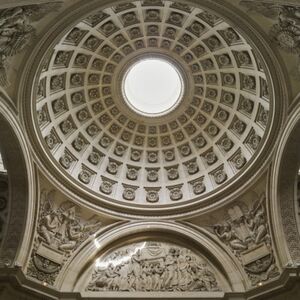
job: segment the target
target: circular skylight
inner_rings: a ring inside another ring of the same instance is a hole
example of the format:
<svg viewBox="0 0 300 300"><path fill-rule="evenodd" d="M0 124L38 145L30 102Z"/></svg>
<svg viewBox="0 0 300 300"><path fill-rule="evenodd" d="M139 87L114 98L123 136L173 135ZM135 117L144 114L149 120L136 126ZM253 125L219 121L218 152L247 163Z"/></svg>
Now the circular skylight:
<svg viewBox="0 0 300 300"><path fill-rule="evenodd" d="M145 59L138 62L131 67L126 74L123 81L123 92L126 100L130 107L140 113L148 115L160 115L166 113L178 103L182 95L183 86L180 74L174 65L165 60L154 58L150 59Z"/></svg>

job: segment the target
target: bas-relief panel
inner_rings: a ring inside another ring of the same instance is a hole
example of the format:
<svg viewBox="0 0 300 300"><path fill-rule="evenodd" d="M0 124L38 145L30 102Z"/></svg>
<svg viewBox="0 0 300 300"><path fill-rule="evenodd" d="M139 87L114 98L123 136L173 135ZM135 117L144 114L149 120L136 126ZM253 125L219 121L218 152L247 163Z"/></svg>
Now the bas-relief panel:
<svg viewBox="0 0 300 300"><path fill-rule="evenodd" d="M86 215L82 216L80 207L69 201L57 201L55 198L55 191L43 191L41 194L41 200L37 227L37 231L31 256L27 270L27 275L37 279L48 284L53 285L62 267L83 242L93 237L93 235L102 225L98 217L94 215Z"/></svg>
<svg viewBox="0 0 300 300"><path fill-rule="evenodd" d="M241 0L240 5L248 8L250 12L254 11L261 14L267 18L274 20L275 22L271 27L269 34L272 40L279 48L288 53L291 53L296 55L298 59L298 67L297 65L298 77L300 74L300 3L293 3L290 1L273 1L247 0Z"/></svg>
<svg viewBox="0 0 300 300"><path fill-rule="evenodd" d="M220 282L215 270L204 258L187 248L170 243L153 241L145 241L121 247L113 251L98 258L95 264L86 287L86 291L94 292L109 291L129 291L134 292L141 291L145 292L158 291L180 292L191 291L220 291L221 287Z"/></svg>
<svg viewBox="0 0 300 300"><path fill-rule="evenodd" d="M61 3L54 1L48 3L32 5L20 6L0 10L0 86L7 86L9 82L7 78L7 70L9 66L9 59L19 53L27 47L35 36L36 30L33 24L45 16L46 14L59 8Z"/></svg>
<svg viewBox="0 0 300 300"><path fill-rule="evenodd" d="M243 267L253 285L260 285L264 282L277 277L280 275L276 262L272 246L272 242L269 230L265 206L266 198L264 193L259 198L250 205L240 201L232 204L225 209L223 220L220 222L211 226L210 229L218 238L223 243L227 246L238 259Z"/></svg>

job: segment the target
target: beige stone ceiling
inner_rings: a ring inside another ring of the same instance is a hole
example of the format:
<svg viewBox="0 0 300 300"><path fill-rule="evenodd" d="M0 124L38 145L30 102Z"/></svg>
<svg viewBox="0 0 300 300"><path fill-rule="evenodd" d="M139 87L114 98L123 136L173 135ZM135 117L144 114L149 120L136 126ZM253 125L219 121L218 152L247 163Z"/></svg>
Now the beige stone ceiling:
<svg viewBox="0 0 300 300"><path fill-rule="evenodd" d="M22 52L2 58L2 63L11 63L2 70L12 84L4 88L0 96L0 136L3 141L3 159L9 174L0 174L0 227L0 298L16 299L14 288L55 299L83 298L87 299L165 298L257 299L271 297L276 289L289 289L299 281L299 223L295 185L295 175L299 168L299 100L291 97L297 89L291 74L287 74L285 56L280 60L279 48L294 41L286 31L281 36L283 44L276 45L272 22L262 22L261 7L269 12L270 3L249 0L205 1L188 0L178 1L144 0L138 1L110 0L66 0L62 3L47 3L28 8L49 14L38 22L32 20L26 7L6 11L0 18L0 31L15 26L19 30L31 23L32 34ZM142 115L130 107L123 97L122 86L124 75L136 62L149 58L163 59L175 66L183 79L184 93L181 102L162 116ZM283 19L297 26L298 8L282 7L278 11L278 25ZM2 32L0 45L15 46ZM248 18L244 5L253 4ZM22 70L14 79L15 70ZM13 280L19 283L8 287ZM27 4L37 2L26 0Z"/></svg>
<svg viewBox="0 0 300 300"><path fill-rule="evenodd" d="M138 205L172 205L176 202L187 202L218 189L235 180L248 168L263 146L263 139L268 126L268 116L270 108L270 95L265 71L256 53L244 37L223 19L202 9L167 1L136 2L107 8L78 22L51 50L52 55L37 75L40 81L34 97L36 105L36 120L42 145L52 161L73 183L113 201ZM135 60L155 56L169 60L180 69L184 79L185 93L179 106L166 116L154 118L144 117L133 111L126 105L121 92L122 75Z"/></svg>

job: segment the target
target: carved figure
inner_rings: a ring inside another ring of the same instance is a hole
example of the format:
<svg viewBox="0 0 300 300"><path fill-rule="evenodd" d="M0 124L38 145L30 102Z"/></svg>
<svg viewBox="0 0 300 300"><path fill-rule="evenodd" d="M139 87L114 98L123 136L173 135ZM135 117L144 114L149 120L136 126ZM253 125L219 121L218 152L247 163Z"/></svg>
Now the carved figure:
<svg viewBox="0 0 300 300"><path fill-rule="evenodd" d="M250 229L253 233L252 236L256 245L263 241L267 234L267 229L266 224L264 206L263 208L262 202L261 204L262 198L258 204L257 202L253 209L249 212L249 214L246 219L246 222Z"/></svg>
<svg viewBox="0 0 300 300"><path fill-rule="evenodd" d="M46 242L46 243L51 244L51 238L55 236L55 232L58 228L59 224L58 216L57 215L54 211L50 211L48 215L47 215L42 219L40 229L40 233L41 237L43 237Z"/></svg>
<svg viewBox="0 0 300 300"><path fill-rule="evenodd" d="M138 252L137 255L133 255L131 258L131 264L129 267L128 273L129 275L129 288L130 290L134 290L135 287L139 287L140 285L140 278L142 269L140 263L140 252Z"/></svg>
<svg viewBox="0 0 300 300"><path fill-rule="evenodd" d="M232 228L229 222L225 225L215 225L214 230L217 236L227 244L234 250L241 251L241 250L245 250L247 249L247 245L244 244L242 240L238 237L236 233Z"/></svg>
<svg viewBox="0 0 300 300"><path fill-rule="evenodd" d="M164 243L152 242L144 242L142 245L138 244L127 246L117 250L100 261L101 268L96 265L90 281L87 286L87 290L92 291L169 291L200 291L219 290L217 280L215 275L206 263L188 249Z"/></svg>
<svg viewBox="0 0 300 300"><path fill-rule="evenodd" d="M38 227L38 231L40 239L50 245L56 247L61 250L65 251L69 251L74 249L77 243L86 233L94 230L98 228L101 224L101 222L97 221L96 222L92 221L91 223L81 224L79 217L76 211L76 206L69 202L62 203L60 207L55 210L53 200L53 195L54 194L50 193L43 204L42 213L40 221L40 225Z"/></svg>
<svg viewBox="0 0 300 300"><path fill-rule="evenodd" d="M277 23L276 23L271 27L270 34L273 39L278 45L282 49L288 52L294 53L299 56L300 52L300 7L288 5L269 3L271 2L257 1L243 0L239 3L245 6L251 10L263 14L266 18L277 19Z"/></svg>
<svg viewBox="0 0 300 300"><path fill-rule="evenodd" d="M49 283L49 284L53 284L57 275L59 272L63 263L68 259L74 250L85 240L90 237L92 233L96 232L101 227L101 222L94 216L87 220L83 220L80 216L78 207L72 203L68 201L57 204L54 198L54 191L49 192L43 191L41 194L41 202L39 218L37 229L37 234L31 260L27 272L30 276ZM52 260L48 259L52 256Z"/></svg>
<svg viewBox="0 0 300 300"><path fill-rule="evenodd" d="M59 2L49 3L34 5L21 6L13 8L1 10L0 13L0 85L6 85L8 84L6 72L8 61L7 63L8 58L13 56L21 52L30 42L30 41L35 34L35 28L31 25L31 21L36 21L40 19L47 13L59 7Z"/></svg>
<svg viewBox="0 0 300 300"><path fill-rule="evenodd" d="M254 202L253 207L249 210L245 204L239 203L228 209L228 215L225 224L218 224L213 226L213 230L220 240L225 243L240 260L253 285L255 285L259 282L268 280L279 275L278 269L275 263L270 237L268 231L267 221L264 206L265 196L263 193L258 200ZM249 255L250 251L254 254Z"/></svg>

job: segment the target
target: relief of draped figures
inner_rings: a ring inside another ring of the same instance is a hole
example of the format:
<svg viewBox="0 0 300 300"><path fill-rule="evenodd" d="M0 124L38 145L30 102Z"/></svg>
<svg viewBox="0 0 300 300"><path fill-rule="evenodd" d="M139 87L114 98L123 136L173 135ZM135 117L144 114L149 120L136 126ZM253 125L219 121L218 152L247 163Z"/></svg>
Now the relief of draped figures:
<svg viewBox="0 0 300 300"><path fill-rule="evenodd" d="M155 291L216 291L221 290L213 270L204 260L188 249L165 243L151 242L144 242L119 249L103 259L97 261L90 281L86 289L89 291L142 291L146 292Z"/></svg>
<svg viewBox="0 0 300 300"><path fill-rule="evenodd" d="M48 13L59 8L60 6L60 2L54 1L52 2L36 5L19 6L12 8L0 10L0 85L4 86L8 84L7 75L8 59L13 56L21 52L31 41L34 36L36 31L32 23L39 20Z"/></svg>
<svg viewBox="0 0 300 300"><path fill-rule="evenodd" d="M40 210L34 247L31 257L27 272L29 276L33 277L52 285L54 282L62 266L79 246L93 235L102 225L98 217L94 215L87 219L82 218L80 207L69 201L58 203L55 198L55 191L42 191L41 196Z"/></svg>

